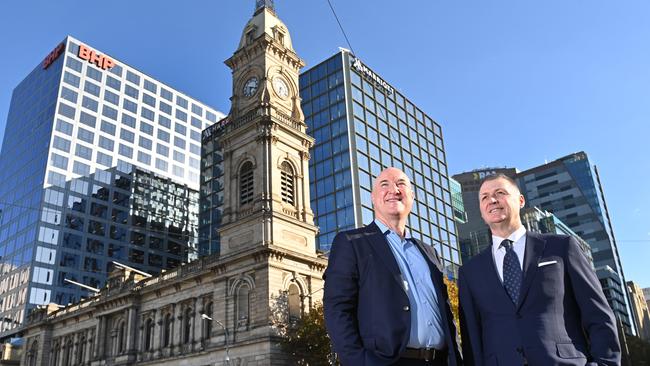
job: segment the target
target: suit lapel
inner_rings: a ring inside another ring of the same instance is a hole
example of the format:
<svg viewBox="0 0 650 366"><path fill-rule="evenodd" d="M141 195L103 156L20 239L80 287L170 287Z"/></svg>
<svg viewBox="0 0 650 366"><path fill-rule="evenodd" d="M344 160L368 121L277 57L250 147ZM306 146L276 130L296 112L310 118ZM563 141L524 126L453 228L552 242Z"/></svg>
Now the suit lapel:
<svg viewBox="0 0 650 366"><path fill-rule="evenodd" d="M518 308L522 305L536 273L538 269L537 264L542 257L545 245L545 241L540 237L534 233L526 232L526 248L524 258L524 276L520 292Z"/></svg>
<svg viewBox="0 0 650 366"><path fill-rule="evenodd" d="M366 226L370 233L366 238L371 249L382 261L402 289L406 292L405 285L399 267L395 258L384 235L374 222Z"/></svg>
<svg viewBox="0 0 650 366"><path fill-rule="evenodd" d="M490 245L479 254L480 266L482 269L480 272L485 274L486 286L487 287L498 289L494 295L498 294L501 298L501 301L510 304L514 309L514 305L511 299L507 293L499 276L495 261L492 252L492 245Z"/></svg>

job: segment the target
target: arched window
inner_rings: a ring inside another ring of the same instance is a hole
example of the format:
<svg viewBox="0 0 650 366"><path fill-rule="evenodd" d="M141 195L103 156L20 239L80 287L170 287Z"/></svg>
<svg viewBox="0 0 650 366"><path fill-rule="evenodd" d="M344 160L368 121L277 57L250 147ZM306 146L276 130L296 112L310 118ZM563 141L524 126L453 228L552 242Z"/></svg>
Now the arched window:
<svg viewBox="0 0 650 366"><path fill-rule="evenodd" d="M294 204L294 173L292 168L290 164L286 161L281 164L281 191L282 201L290 204Z"/></svg>
<svg viewBox="0 0 650 366"><path fill-rule="evenodd" d="M205 339L209 339L211 335L212 331L212 321L208 319L203 319L203 338ZM211 301L205 308L204 314L211 318L213 317L213 304Z"/></svg>
<svg viewBox="0 0 650 366"><path fill-rule="evenodd" d="M118 354L122 354L125 351L126 347L126 325L124 321L121 321L118 326L118 348L117 350Z"/></svg>
<svg viewBox="0 0 650 366"><path fill-rule="evenodd" d="M163 340L163 346L166 347L171 346L172 328L173 323L171 314L168 313L165 317L164 320L164 326L163 331L164 329Z"/></svg>
<svg viewBox="0 0 650 366"><path fill-rule="evenodd" d="M38 353L38 341L34 341L31 346L28 352L27 361L27 366L36 366L37 359Z"/></svg>
<svg viewBox="0 0 650 366"><path fill-rule="evenodd" d="M183 343L187 344L190 343L191 339L192 329L192 314L193 312L191 308L187 308L184 313L183 324Z"/></svg>
<svg viewBox="0 0 650 366"><path fill-rule="evenodd" d="M240 204L242 205L250 203L253 201L254 179L253 168L253 164L249 161L244 163L240 170L239 175L240 185L239 183L240 193Z"/></svg>
<svg viewBox="0 0 650 366"><path fill-rule="evenodd" d="M301 318L301 307L300 290L298 286L294 282L294 284L289 285L288 292L288 301L289 321L294 322Z"/></svg>
<svg viewBox="0 0 650 366"><path fill-rule="evenodd" d="M144 348L147 352L148 351L153 349L153 341L154 325L154 321L150 318L146 320L145 327L145 333Z"/></svg>
<svg viewBox="0 0 650 366"><path fill-rule="evenodd" d="M237 296L236 300L237 310L236 317L237 315L237 327L243 327L248 326L249 322L250 314L250 288L247 284L240 287L237 292Z"/></svg>

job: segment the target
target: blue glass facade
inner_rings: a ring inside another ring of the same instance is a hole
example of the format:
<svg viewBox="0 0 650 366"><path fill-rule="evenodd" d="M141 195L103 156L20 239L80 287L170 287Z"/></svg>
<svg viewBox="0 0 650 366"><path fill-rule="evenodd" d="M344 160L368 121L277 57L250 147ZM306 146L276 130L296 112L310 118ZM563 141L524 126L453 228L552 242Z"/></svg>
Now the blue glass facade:
<svg viewBox="0 0 650 366"><path fill-rule="evenodd" d="M215 122L220 113L119 62L109 69L81 58L82 43L68 36L57 49L56 56L47 56L48 66L39 65L14 89L0 159L0 270L0 317L12 320L0 323L0 336L14 333L30 308L52 302L65 305L88 295L88 291L64 281L73 280L96 288L104 285L113 260L153 273L176 266L196 256L198 244L199 179L201 130Z"/></svg>
<svg viewBox="0 0 650 366"><path fill-rule="evenodd" d="M456 238L456 231L442 135L440 126L409 100L347 52L341 52L303 73L300 79L302 106L309 134L315 138L310 165L311 205L320 231L316 242L320 250L327 252L337 232L366 224L374 219L371 200L372 181L385 167L393 166L401 169L412 179L416 197L408 225L415 237L435 245L445 260L445 265L453 275L460 261Z"/></svg>

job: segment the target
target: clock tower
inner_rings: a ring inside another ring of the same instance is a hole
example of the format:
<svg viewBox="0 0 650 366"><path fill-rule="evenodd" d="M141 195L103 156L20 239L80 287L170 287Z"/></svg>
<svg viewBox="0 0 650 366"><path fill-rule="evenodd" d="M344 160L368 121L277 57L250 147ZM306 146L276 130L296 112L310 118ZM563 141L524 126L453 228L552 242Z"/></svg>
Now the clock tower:
<svg viewBox="0 0 650 366"><path fill-rule="evenodd" d="M244 28L237 50L225 63L232 69L232 86L231 109L222 129L218 133L223 149L224 183L226 190L224 198L222 223L220 229L222 256L255 247L280 247L305 254L315 255L315 236L317 229L313 223L313 213L310 207L308 162L310 148L315 140L307 135L300 103L298 82L300 69L305 64L294 51L290 35L286 26L277 16L271 2L258 0L254 15Z"/></svg>
<svg viewBox="0 0 650 366"><path fill-rule="evenodd" d="M229 115L210 129L209 137L220 149L223 195L221 221L218 226L221 247L214 267L222 280L216 281L215 318L224 320L233 341L230 348L230 357L259 365L295 363L278 346L279 329L297 319L322 298L323 281L322 277L327 261L316 254L315 237L318 230L314 224L309 195L309 150L315 141L307 134L299 96L299 69L305 65L294 50L288 29L277 16L271 0L258 0L253 16L244 27L237 49L225 63L232 71L232 95Z"/></svg>

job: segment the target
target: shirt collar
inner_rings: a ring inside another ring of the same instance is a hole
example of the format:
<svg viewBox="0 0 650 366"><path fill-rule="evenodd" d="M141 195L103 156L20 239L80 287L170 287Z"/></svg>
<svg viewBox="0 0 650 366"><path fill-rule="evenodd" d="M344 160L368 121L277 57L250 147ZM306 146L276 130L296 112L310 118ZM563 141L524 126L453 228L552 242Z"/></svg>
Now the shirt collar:
<svg viewBox="0 0 650 366"><path fill-rule="evenodd" d="M503 240L508 239L512 241L513 243L517 243L526 233L526 228L522 225L516 230L512 233L506 238L501 237L494 235L492 235L493 250L494 251L498 250Z"/></svg>
<svg viewBox="0 0 650 366"><path fill-rule="evenodd" d="M394 233L394 234L399 236L397 233L388 228L388 226L386 225L378 219L375 219L374 222L378 227L383 234L386 235L389 233ZM404 232L404 239L406 240L410 240L411 238L410 232L409 232L408 228L405 227Z"/></svg>

